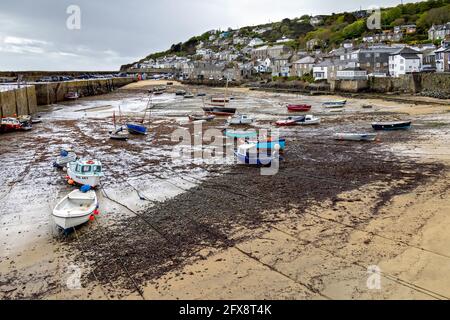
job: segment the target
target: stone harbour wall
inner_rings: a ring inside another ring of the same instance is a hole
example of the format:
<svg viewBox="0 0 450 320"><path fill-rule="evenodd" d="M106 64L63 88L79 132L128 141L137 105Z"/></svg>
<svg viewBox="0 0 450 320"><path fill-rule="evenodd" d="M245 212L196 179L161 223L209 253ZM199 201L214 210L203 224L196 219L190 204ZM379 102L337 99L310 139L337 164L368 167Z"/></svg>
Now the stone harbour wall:
<svg viewBox="0 0 450 320"><path fill-rule="evenodd" d="M81 97L92 96L109 93L124 86L137 81L135 78L114 78L110 79L81 80L62 82L35 83L37 104L40 105L46 105L60 102L66 100L65 96L70 92L77 92Z"/></svg>
<svg viewBox="0 0 450 320"><path fill-rule="evenodd" d="M13 87L3 88L0 92L0 117L4 117L26 115L30 115L37 112L37 105L35 87L33 86L22 86L21 88Z"/></svg>

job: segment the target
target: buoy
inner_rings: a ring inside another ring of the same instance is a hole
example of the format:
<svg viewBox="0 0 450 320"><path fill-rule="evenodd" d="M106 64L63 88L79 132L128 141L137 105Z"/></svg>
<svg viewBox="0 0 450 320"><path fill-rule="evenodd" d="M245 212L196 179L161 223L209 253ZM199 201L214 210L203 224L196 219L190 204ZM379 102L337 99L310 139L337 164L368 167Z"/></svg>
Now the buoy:
<svg viewBox="0 0 450 320"><path fill-rule="evenodd" d="M70 179L69 181L68 179L68 183L69 185L73 185L76 183L74 181Z"/></svg>
<svg viewBox="0 0 450 320"><path fill-rule="evenodd" d="M95 215L99 215L99 211L98 210L94 210L93 213Z"/></svg>
<svg viewBox="0 0 450 320"><path fill-rule="evenodd" d="M68 176L66 176L65 179L68 180L71 178Z"/></svg>
<svg viewBox="0 0 450 320"><path fill-rule="evenodd" d="M94 215L91 215L89 219L90 221L94 221L95 219Z"/></svg>

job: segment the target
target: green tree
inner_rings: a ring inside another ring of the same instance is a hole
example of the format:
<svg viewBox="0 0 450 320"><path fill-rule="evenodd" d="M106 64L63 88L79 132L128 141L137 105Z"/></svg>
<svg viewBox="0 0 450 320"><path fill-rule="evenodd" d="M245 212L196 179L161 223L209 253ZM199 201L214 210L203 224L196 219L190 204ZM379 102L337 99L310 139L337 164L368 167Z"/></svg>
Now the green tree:
<svg viewBox="0 0 450 320"><path fill-rule="evenodd" d="M345 39L351 39L359 37L367 30L367 28L365 20L359 20L345 27L342 31L342 37Z"/></svg>

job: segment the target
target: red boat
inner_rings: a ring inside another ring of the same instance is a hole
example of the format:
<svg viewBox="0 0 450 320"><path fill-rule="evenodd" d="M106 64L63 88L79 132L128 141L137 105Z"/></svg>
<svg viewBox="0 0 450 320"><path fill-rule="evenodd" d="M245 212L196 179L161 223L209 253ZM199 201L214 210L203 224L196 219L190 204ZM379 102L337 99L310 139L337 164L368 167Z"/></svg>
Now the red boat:
<svg viewBox="0 0 450 320"><path fill-rule="evenodd" d="M307 112L311 110L312 106L310 105L303 104L301 105L287 105L288 111L295 112Z"/></svg>
<svg viewBox="0 0 450 320"><path fill-rule="evenodd" d="M276 124L278 126L296 126L297 124L297 122L293 120L279 120L281 121L277 121Z"/></svg>

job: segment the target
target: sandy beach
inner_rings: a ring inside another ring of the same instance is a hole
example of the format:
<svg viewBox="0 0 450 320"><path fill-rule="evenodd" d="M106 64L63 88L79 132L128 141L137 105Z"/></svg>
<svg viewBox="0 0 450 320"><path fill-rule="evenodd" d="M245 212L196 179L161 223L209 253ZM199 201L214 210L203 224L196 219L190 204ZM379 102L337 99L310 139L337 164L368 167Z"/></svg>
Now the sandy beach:
<svg viewBox="0 0 450 320"><path fill-rule="evenodd" d="M43 122L29 132L4 134L0 138L0 231L0 299L359 299L450 299L450 284L447 275L450 270L447 225L450 221L450 150L450 101L404 97L405 103L395 103L384 97L366 99L350 97L343 113L333 113L321 107L323 102L342 98L337 96L306 96L255 91L232 87L226 92L234 97L231 103L240 113L254 116L256 129L272 129L274 121L289 116L284 105L301 101L313 105L311 113L322 118L321 126L285 128L280 131L287 140L287 149L278 173L273 176L261 176L259 169L236 164L233 157L225 157L219 164L214 161L179 157L172 132L182 128L194 135L193 125L187 121L187 114L202 112L203 98L184 99L173 94L179 89L211 96L225 93L226 88L189 87L176 82L164 94L153 99L148 121L149 136L134 137L127 142L112 142L108 139L113 113L121 111L123 119L141 119L148 103L147 89L166 85L166 81L141 81L110 94L42 108L39 115ZM51 217L53 206L73 188L64 181L65 173L51 167L61 149L70 149L83 156L101 159L106 174L98 191L100 215L93 221L66 237L58 230ZM372 121L413 120L413 128L408 131L380 132L376 142L368 143L334 141L333 134L337 132L372 132ZM226 128L226 117L203 124L202 130ZM209 142L200 151L210 150ZM371 109L361 108L367 104L373 105Z"/></svg>

